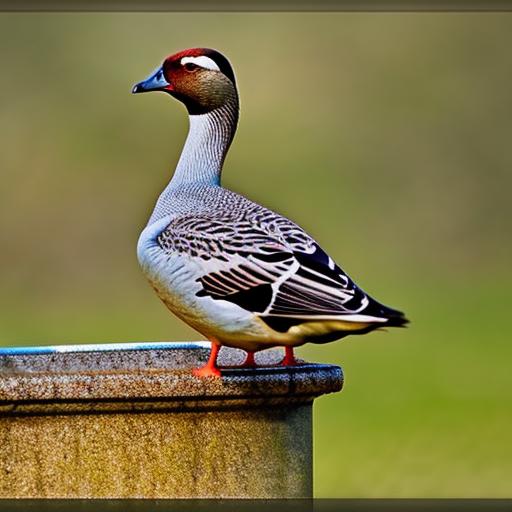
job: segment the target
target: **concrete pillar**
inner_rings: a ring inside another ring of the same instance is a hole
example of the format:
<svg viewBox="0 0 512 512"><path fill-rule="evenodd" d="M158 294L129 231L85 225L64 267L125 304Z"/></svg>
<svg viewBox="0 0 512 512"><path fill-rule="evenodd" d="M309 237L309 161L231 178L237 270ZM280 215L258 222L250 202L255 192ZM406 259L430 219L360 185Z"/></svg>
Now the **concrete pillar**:
<svg viewBox="0 0 512 512"><path fill-rule="evenodd" d="M282 351L272 350L258 354L257 363L269 366L253 369L225 368L221 379L198 379L189 370L206 362L209 352L209 343L156 343L152 344L128 344L0 350L0 498L269 498L299 498L312 496L312 402L318 395L341 390L343 380L342 370L337 366L305 363L292 368L273 366L282 356ZM244 360L242 351L223 348L219 359L222 366L233 366Z"/></svg>

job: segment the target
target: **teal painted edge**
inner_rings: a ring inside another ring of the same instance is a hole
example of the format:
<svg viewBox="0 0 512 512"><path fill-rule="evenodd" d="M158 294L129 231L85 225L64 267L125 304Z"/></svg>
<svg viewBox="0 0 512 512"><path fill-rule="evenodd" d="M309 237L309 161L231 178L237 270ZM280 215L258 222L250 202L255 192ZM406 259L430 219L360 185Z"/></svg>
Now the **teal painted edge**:
<svg viewBox="0 0 512 512"><path fill-rule="evenodd" d="M210 348L210 342L131 342L127 343L84 344L70 345L39 346L23 347L6 347L0 348L0 356L33 355L64 353L89 352L129 351L160 350L185 350Z"/></svg>

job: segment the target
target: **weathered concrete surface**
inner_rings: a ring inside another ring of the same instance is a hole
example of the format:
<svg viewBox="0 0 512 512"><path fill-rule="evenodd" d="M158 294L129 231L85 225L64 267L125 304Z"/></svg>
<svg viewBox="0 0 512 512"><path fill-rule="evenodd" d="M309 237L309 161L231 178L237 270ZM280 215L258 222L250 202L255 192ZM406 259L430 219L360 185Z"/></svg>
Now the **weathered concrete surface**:
<svg viewBox="0 0 512 512"><path fill-rule="evenodd" d="M312 496L312 442L311 409L313 399L321 394L341 390L343 376L339 367L328 365L302 364L290 369L270 366L254 369L224 369L222 379L197 379L189 371L207 360L209 350L200 346L192 347L188 344L182 347L57 353L0 354L0 497L124 498L133 497L158 498L221 497L266 498ZM220 364L232 366L242 361L243 352L222 348ZM258 364L273 365L282 355L280 351L267 351L258 355Z"/></svg>

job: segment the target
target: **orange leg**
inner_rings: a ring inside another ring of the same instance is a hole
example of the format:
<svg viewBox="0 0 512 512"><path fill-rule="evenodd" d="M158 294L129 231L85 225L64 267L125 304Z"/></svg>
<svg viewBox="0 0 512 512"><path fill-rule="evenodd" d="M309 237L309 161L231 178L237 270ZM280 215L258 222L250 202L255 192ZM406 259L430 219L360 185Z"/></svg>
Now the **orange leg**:
<svg viewBox="0 0 512 512"><path fill-rule="evenodd" d="M217 365L217 358L221 345L215 341L211 341L211 350L209 359L206 365L202 367L193 370L193 374L198 377L221 377L221 373Z"/></svg>
<svg viewBox="0 0 512 512"><path fill-rule="evenodd" d="M297 362L294 355L293 347L289 346L285 346L285 356L281 363L282 366L292 366L297 364Z"/></svg>
<svg viewBox="0 0 512 512"><path fill-rule="evenodd" d="M253 351L247 351L246 350L247 354L245 361L242 363L240 367L256 367L257 365L255 361L255 352Z"/></svg>

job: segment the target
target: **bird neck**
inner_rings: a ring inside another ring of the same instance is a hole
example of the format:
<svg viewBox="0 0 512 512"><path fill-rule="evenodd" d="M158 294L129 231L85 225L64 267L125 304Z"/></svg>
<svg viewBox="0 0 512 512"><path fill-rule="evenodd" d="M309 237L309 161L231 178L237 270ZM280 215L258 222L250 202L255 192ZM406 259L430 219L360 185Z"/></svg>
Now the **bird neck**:
<svg viewBox="0 0 512 512"><path fill-rule="evenodd" d="M220 184L221 173L224 160L235 133L238 119L238 99L236 93L222 106L205 114L189 115L190 123L189 132L181 155L172 179L160 195L148 223L149 226L179 208L175 201L175 193L183 187L197 185L215 186Z"/></svg>
<svg viewBox="0 0 512 512"><path fill-rule="evenodd" d="M173 177L169 185L173 188L192 184L219 185L223 164L236 130L238 118L238 99L235 93L223 106L204 114L189 115L189 132Z"/></svg>

